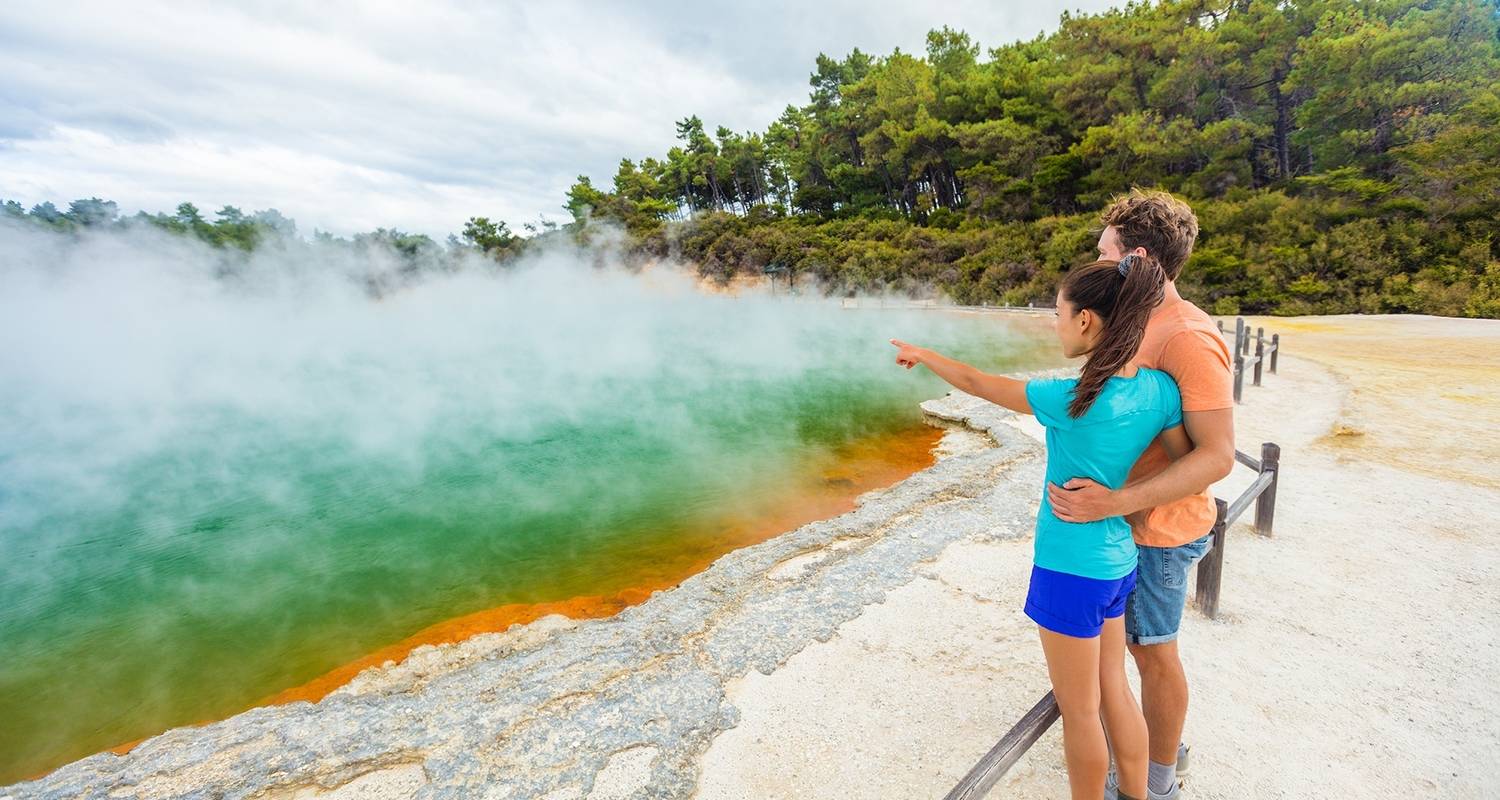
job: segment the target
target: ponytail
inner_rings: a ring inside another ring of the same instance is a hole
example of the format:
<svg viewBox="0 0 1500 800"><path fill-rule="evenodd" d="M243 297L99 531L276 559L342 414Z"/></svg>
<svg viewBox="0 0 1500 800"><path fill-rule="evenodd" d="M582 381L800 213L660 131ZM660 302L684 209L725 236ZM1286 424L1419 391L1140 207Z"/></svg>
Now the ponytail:
<svg viewBox="0 0 1500 800"><path fill-rule="evenodd" d="M1064 279L1062 293L1078 310L1089 309L1102 318L1103 330L1087 357L1068 409L1069 416L1076 419L1084 415L1102 391L1108 378L1119 372L1137 353L1152 311L1163 299L1166 276L1161 263L1149 256L1128 255L1120 261L1099 260L1072 271Z"/></svg>

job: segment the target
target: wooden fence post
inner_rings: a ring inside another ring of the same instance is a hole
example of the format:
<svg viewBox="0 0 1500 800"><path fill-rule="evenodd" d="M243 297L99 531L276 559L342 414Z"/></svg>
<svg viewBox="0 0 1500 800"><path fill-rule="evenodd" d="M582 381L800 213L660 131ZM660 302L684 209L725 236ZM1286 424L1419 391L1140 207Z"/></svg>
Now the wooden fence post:
<svg viewBox="0 0 1500 800"><path fill-rule="evenodd" d="M1242 354L1236 350L1234 357L1233 395L1235 403L1240 403L1242 396L1244 365L1244 358Z"/></svg>
<svg viewBox="0 0 1500 800"><path fill-rule="evenodd" d="M1273 477L1263 492L1257 497L1254 528L1259 535L1272 536L1277 487L1279 480L1279 446L1273 443L1263 443L1261 451L1261 473L1272 472Z"/></svg>
<svg viewBox="0 0 1500 800"><path fill-rule="evenodd" d="M1198 562L1195 602L1203 614L1211 619L1216 618L1218 609L1226 535L1226 521L1227 503L1221 499L1215 498L1217 516L1212 531L1212 541L1211 550Z"/></svg>
<svg viewBox="0 0 1500 800"><path fill-rule="evenodd" d="M1272 334L1272 350L1270 358L1269 370L1273 374L1277 374L1277 361L1279 354L1279 334Z"/></svg>
<svg viewBox="0 0 1500 800"><path fill-rule="evenodd" d="M1243 318L1236 317L1236 324L1235 343L1234 347L1236 353L1242 352L1242 349L1245 343L1246 327Z"/></svg>
<svg viewBox="0 0 1500 800"><path fill-rule="evenodd" d="M1260 386L1262 377L1262 367L1264 359L1264 340L1258 338L1256 343L1255 352L1255 359L1253 371L1253 386Z"/></svg>

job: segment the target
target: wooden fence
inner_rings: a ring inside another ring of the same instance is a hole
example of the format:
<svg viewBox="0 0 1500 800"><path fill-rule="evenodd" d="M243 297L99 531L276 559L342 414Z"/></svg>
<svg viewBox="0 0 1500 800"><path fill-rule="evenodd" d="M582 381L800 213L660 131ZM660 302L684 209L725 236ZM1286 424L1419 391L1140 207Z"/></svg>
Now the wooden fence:
<svg viewBox="0 0 1500 800"><path fill-rule="evenodd" d="M1252 369L1253 386L1260 386L1262 379L1262 366L1268 366L1271 374L1276 374L1279 351L1279 334L1273 334L1267 341L1263 327L1257 327L1253 338L1243 318L1235 319L1234 341L1232 350L1233 362L1233 396L1236 403L1241 403L1246 369ZM1228 334L1223 320L1218 320L1217 325L1220 333L1228 341ZM1255 341L1254 354L1250 353L1252 337Z"/></svg>

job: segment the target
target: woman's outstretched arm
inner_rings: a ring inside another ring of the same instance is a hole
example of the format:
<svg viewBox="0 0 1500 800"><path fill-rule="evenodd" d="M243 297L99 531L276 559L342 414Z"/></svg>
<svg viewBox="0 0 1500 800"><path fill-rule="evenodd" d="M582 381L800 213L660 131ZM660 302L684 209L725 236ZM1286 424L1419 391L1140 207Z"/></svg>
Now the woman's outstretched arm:
<svg viewBox="0 0 1500 800"><path fill-rule="evenodd" d="M890 343L900 349L896 357L897 363L909 369L918 364L924 364L936 375L962 391L990 401L1016 412L1030 414L1031 410L1025 391L1026 382L1005 376L987 374L967 364L946 357L933 351L891 338Z"/></svg>

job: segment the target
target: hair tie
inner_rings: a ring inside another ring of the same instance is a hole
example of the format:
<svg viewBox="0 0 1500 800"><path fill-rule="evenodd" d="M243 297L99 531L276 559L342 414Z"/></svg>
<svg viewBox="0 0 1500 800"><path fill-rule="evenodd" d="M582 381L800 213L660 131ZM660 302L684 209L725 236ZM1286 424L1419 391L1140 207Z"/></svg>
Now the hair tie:
<svg viewBox="0 0 1500 800"><path fill-rule="evenodd" d="M1119 272L1122 276L1126 276L1136 257L1132 254L1128 254L1119 260L1117 267Z"/></svg>

